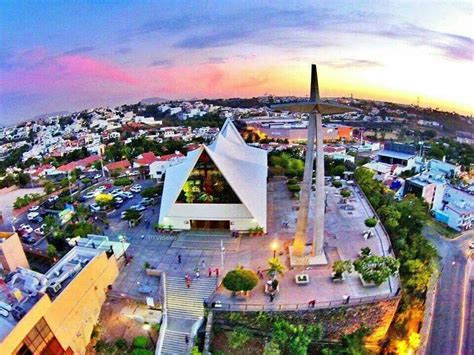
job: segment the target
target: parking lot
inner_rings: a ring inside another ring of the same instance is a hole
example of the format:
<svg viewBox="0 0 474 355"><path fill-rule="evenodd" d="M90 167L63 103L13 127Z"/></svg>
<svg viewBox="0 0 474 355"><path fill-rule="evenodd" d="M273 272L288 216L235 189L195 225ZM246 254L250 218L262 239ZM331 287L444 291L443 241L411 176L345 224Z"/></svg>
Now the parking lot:
<svg viewBox="0 0 474 355"><path fill-rule="evenodd" d="M40 241L45 237L40 233L36 232L44 222L43 220L47 215L59 213L59 211L54 211L49 209L51 203L45 202L40 205L32 205L35 207L32 215L30 210L23 213L13 220L13 225L16 230L20 230L22 224L27 226L22 230L28 230L28 233L20 231L23 236L22 240L27 246L43 249L47 249L47 244ZM123 203L115 206L116 208L106 214L109 224L110 231L115 230L119 233L125 229L128 235L131 230L128 226L128 222L121 218L122 213L131 207L139 205L142 200L141 192L133 192L131 198L122 197ZM98 183L73 195L83 201L81 203L89 208L97 202L92 194L86 198L84 196L99 189L104 193L109 193L114 190L119 189L124 191L129 189L114 186L109 182L101 179ZM146 221L150 221L148 228L151 228L155 220L152 221L152 215L156 212L159 207L151 205L141 212L143 216L140 225L134 228L138 234L141 231L140 226L144 226ZM133 185L140 185L142 189L153 186L156 184L153 180L138 180ZM37 213L39 218L31 219L32 216Z"/></svg>

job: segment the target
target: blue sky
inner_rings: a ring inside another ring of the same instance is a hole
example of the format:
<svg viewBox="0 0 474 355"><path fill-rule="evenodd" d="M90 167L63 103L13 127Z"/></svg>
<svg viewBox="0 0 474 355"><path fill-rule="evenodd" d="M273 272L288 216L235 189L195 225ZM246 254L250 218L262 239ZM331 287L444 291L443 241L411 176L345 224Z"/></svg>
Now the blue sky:
<svg viewBox="0 0 474 355"><path fill-rule="evenodd" d="M0 1L0 123L6 124L46 112L66 110L71 111L90 107L135 102L145 97L158 96L168 98L252 96L266 93L303 95L307 93L309 64L316 62L319 67L321 91L324 96L347 95L412 103L420 96L421 104L471 114L473 109L470 84L473 80L473 5L469 2L398 1L394 2L347 1L316 2L312 1L218 1L174 1L170 2L134 1Z"/></svg>

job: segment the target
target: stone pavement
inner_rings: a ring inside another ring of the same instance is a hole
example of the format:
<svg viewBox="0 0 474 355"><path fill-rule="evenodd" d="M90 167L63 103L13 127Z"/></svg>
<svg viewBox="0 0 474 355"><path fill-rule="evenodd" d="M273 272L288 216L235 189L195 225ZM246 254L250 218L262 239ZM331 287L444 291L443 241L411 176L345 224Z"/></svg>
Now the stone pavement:
<svg viewBox="0 0 474 355"><path fill-rule="evenodd" d="M389 282L377 287L363 287L357 275L353 273L343 283L334 283L330 280L332 263L338 259L355 259L362 247L369 246L376 255L388 254L389 241L382 229L376 228L377 236L366 241L361 235L367 228L363 223L372 213L365 200L355 191L351 203L355 208L354 212L340 209L338 203L341 198L337 189L327 185L328 207L326 215L326 230L325 251L329 259L329 264L306 270L302 268L289 270L288 251L287 246L291 245L295 224L297 200L291 199L284 179L278 178L269 183L268 192L268 233L264 236L242 236L237 248L226 248L222 264L220 248L198 249L195 240L195 232L189 232L190 236L185 231L183 237L172 236L168 234L158 235L157 231L140 226L129 229L124 223L111 226L114 233L124 232L131 244L127 253L134 256L132 263L124 268L113 287L124 293L130 293L143 298L136 290L137 283L148 285L155 290L158 286L157 277L146 276L143 267L145 262L170 275L183 277L197 266L201 268L201 277L207 277L207 267L220 268L222 274L240 265L256 270L259 266L262 270L267 269L267 260L272 257L271 243L276 240L279 246L277 252L287 269L284 277L280 277L280 293L274 302L281 304L306 303L312 299L323 302L342 299L345 294L353 298L388 295L395 292L398 287L397 278L392 278L391 292ZM260 285L253 291L248 303L257 303L266 304L270 301L263 291L263 279ZM294 275L303 271L310 275L311 283L306 286L297 286L294 280ZM205 233L201 236L203 244L219 246L220 242L216 242L216 236ZM220 288L215 297L223 302L235 302L228 292ZM173 246L177 239L182 240L178 248ZM191 239L189 249L184 242L186 238ZM157 216L147 215L153 223ZM181 255L182 263L178 263L177 255ZM311 231L308 232L308 241L311 241ZM288 228L282 224L289 221ZM200 265L204 259L205 267ZM314 223L310 217L310 226ZM314 204L313 197L310 209Z"/></svg>

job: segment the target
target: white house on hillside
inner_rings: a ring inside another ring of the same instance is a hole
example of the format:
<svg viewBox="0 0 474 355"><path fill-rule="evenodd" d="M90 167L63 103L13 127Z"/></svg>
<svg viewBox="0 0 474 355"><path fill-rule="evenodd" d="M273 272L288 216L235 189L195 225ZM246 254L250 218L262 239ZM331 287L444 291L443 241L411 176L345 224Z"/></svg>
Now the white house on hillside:
<svg viewBox="0 0 474 355"><path fill-rule="evenodd" d="M167 168L160 212L159 223L177 229L212 229L245 230L262 226L266 232L267 222L267 151L248 146L242 138L230 119L228 119L212 144L208 146L204 145L188 153L183 163Z"/></svg>

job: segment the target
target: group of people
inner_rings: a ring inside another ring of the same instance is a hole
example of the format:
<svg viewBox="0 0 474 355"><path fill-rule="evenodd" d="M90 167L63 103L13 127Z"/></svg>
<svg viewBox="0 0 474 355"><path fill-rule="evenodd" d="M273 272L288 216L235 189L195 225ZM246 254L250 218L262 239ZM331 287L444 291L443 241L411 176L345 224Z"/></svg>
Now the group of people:
<svg viewBox="0 0 474 355"><path fill-rule="evenodd" d="M208 277L210 278L215 274L216 278L219 277L220 271L221 270L217 267L213 269L212 267L208 267ZM187 288L190 288L191 286L192 281L192 277L187 273L186 272L185 279L185 283ZM201 274L199 266L196 266L193 271L195 278L196 279L200 279ZM178 264L182 264L182 257L180 254L177 256ZM206 268L206 264L204 259L201 262L201 268Z"/></svg>

